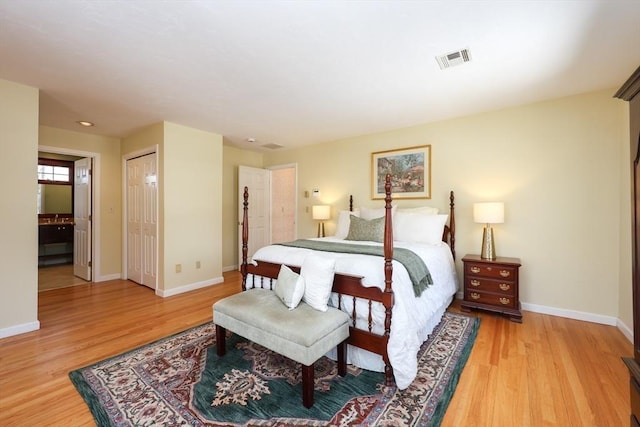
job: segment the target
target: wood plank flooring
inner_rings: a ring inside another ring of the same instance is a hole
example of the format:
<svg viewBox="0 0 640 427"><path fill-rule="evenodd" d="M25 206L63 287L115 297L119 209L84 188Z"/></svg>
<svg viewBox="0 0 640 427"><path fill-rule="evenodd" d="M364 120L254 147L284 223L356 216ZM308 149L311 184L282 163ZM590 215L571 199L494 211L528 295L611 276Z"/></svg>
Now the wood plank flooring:
<svg viewBox="0 0 640 427"><path fill-rule="evenodd" d="M525 312L523 324L517 324L497 315L473 312L483 319L476 342L443 422L442 426L629 426L629 404L628 375L620 357L632 355L632 344L614 327ZM240 290L240 275L236 272L225 273L225 283L169 298L158 297L150 289L122 280L88 284L39 292L39 310L40 330L0 340L0 426L74 426L95 425L86 405L67 377L70 371L211 320L213 301ZM455 302L451 311L460 311Z"/></svg>

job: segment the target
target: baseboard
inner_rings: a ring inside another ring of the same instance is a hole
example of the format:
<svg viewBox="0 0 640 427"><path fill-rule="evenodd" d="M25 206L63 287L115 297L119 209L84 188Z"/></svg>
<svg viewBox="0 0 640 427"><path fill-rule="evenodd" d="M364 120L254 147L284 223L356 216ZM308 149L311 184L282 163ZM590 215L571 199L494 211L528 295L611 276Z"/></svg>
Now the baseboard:
<svg viewBox="0 0 640 427"><path fill-rule="evenodd" d="M572 310L527 303L521 303L523 310L544 314L552 315L567 318L614 326L617 326L618 319L612 316L608 316Z"/></svg>
<svg viewBox="0 0 640 427"><path fill-rule="evenodd" d="M618 328L628 340L632 343L634 342L633 333L633 329L620 320L618 319L617 325L616 325Z"/></svg>
<svg viewBox="0 0 640 427"><path fill-rule="evenodd" d="M550 315L584 321L612 326L616 326L630 342L633 342L633 330L616 317L597 314L566 309L522 302L521 305L522 310L530 311L536 313ZM455 298L463 299L463 293L457 293Z"/></svg>
<svg viewBox="0 0 640 427"><path fill-rule="evenodd" d="M167 290L156 290L156 295L163 297L168 297L184 293L214 285L224 282L224 277L218 277L212 279L181 286L176 288L172 288Z"/></svg>
<svg viewBox="0 0 640 427"><path fill-rule="evenodd" d="M225 272L234 271L238 271L239 269L238 265L230 265L232 266L223 267L222 271Z"/></svg>
<svg viewBox="0 0 640 427"><path fill-rule="evenodd" d="M0 329L0 339L33 331L40 329L40 321L35 321L27 323L24 324L11 326L7 328Z"/></svg>
<svg viewBox="0 0 640 427"><path fill-rule="evenodd" d="M120 273L116 273L114 274L99 276L100 277L94 279L94 281L95 283L113 280L117 280L122 278L122 276Z"/></svg>

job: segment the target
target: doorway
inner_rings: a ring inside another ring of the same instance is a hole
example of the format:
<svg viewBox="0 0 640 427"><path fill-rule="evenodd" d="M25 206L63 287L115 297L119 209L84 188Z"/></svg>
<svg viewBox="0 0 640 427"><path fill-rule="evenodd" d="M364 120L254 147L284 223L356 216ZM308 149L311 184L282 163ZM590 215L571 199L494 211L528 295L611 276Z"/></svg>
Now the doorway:
<svg viewBox="0 0 640 427"><path fill-rule="evenodd" d="M297 219L297 166L293 164L272 167L268 169L255 168L246 166L239 166L238 171L238 266L242 261L242 233L243 199L244 186L248 188L250 202L248 208L249 233L250 237L247 252L247 257L250 261L256 250L271 243L295 240L297 233L296 229Z"/></svg>
<svg viewBox="0 0 640 427"><path fill-rule="evenodd" d="M94 281L98 274L99 264L91 261L95 259L96 248L99 243L99 233L92 232L99 227L99 215L93 214L96 210L96 203L92 202L99 199L99 174L95 173L95 179L87 183L84 199L86 203L85 214L86 220L84 231L85 240L82 254L78 253L75 232L75 206L63 215L49 214L39 215L38 227L40 236L41 221L53 222L52 227L69 229L70 242L65 244L72 249L69 258L63 262L44 263L40 265L41 246L39 245L38 291L79 285ZM99 153L88 152L63 148L39 145L39 157L54 159L63 159L75 163L76 160L83 159L93 165L93 170L98 172L100 161ZM74 263L79 259L86 262L82 277L78 277L74 271ZM55 251L56 243L51 244ZM60 222L59 226L55 224L56 221ZM41 197L38 193L35 197Z"/></svg>

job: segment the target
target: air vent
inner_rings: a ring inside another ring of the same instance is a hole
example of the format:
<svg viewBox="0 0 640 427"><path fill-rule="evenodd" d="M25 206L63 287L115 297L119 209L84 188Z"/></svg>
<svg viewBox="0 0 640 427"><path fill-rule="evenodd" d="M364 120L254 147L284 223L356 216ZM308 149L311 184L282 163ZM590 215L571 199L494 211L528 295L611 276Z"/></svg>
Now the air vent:
<svg viewBox="0 0 640 427"><path fill-rule="evenodd" d="M463 50L456 51L440 56L436 56L436 59L441 69L446 69L452 67L457 66L470 61L471 57L469 49L461 49Z"/></svg>
<svg viewBox="0 0 640 427"><path fill-rule="evenodd" d="M284 147L282 146L277 144L271 143L267 144L265 144L261 146L267 148L272 149L279 149Z"/></svg>

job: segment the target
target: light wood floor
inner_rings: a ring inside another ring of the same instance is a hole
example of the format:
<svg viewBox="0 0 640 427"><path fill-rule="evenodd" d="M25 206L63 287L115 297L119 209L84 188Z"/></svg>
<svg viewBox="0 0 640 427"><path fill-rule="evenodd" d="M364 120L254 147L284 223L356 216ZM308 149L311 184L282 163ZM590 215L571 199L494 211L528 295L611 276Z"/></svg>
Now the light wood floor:
<svg viewBox="0 0 640 427"><path fill-rule="evenodd" d="M620 357L632 355L632 344L614 327L525 312L523 324L517 324L494 314L477 314L482 321L476 342L443 422L443 426L629 426L629 404L628 375ZM67 377L70 371L210 320L213 301L240 290L239 273L225 273L225 283L185 294L166 298L156 297L151 289L121 280L63 288L39 293L39 310L40 330L0 340L0 426L73 426L94 425L90 411ZM451 311L459 311L455 303Z"/></svg>
<svg viewBox="0 0 640 427"><path fill-rule="evenodd" d="M79 285L88 283L84 279L74 276L74 271L73 264L64 264L55 266L39 267L38 270L38 288L39 292L47 290Z"/></svg>

